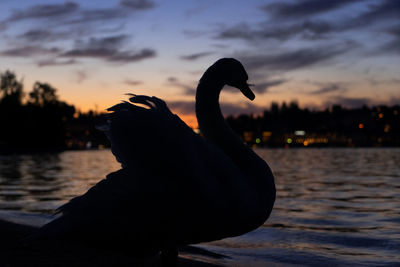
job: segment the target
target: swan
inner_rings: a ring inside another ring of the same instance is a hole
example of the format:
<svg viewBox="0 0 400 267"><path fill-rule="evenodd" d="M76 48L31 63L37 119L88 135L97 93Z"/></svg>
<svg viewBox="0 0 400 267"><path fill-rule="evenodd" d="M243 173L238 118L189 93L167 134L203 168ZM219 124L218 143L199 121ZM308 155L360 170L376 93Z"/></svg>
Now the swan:
<svg viewBox="0 0 400 267"><path fill-rule="evenodd" d="M270 215L275 199L275 187L273 175L267 163L251 149L233 132L225 121L219 106L219 96L223 87L227 85L238 88L248 99L253 100L255 96L247 84L248 76L243 66L238 60L231 58L224 58L217 61L205 71L199 82L196 93L196 114L200 130L204 138L194 132L176 115L171 112L164 101L158 98L141 95L130 95L130 102L123 102L109 108L108 121L102 128L110 139L113 153L122 166L121 170L108 174L105 178L82 195L74 198L56 210L60 216L42 227L28 239L32 242L47 240L64 240L82 243L103 248L111 247L130 250L135 256L146 257L161 253L161 258L165 265L177 263L177 246L212 241L244 234L262 225Z"/></svg>

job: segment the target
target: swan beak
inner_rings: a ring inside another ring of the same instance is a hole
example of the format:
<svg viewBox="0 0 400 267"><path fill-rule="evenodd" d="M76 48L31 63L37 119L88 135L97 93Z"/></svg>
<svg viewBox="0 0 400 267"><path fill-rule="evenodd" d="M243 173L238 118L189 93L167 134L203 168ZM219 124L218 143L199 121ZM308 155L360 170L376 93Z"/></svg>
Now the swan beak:
<svg viewBox="0 0 400 267"><path fill-rule="evenodd" d="M253 100L255 99L255 96L253 92L252 91L249 86L250 86L249 84L245 83L245 84L237 88L245 95L243 96L245 96L252 101Z"/></svg>

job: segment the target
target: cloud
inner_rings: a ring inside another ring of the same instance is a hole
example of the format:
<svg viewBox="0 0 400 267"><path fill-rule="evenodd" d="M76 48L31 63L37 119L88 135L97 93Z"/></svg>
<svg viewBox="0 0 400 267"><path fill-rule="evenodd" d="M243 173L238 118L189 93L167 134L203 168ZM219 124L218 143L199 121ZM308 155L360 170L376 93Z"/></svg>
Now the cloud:
<svg viewBox="0 0 400 267"><path fill-rule="evenodd" d="M0 32L5 31L7 28L7 23L4 21L0 21Z"/></svg>
<svg viewBox="0 0 400 267"><path fill-rule="evenodd" d="M344 91L348 90L342 85L344 84L336 83L329 83L322 86L316 90L311 92L310 94L318 95L323 94L340 91Z"/></svg>
<svg viewBox="0 0 400 267"><path fill-rule="evenodd" d="M86 24L92 22L104 21L115 20L119 20L128 16L129 14L126 9L124 9L117 7L112 7L114 8L100 9L93 9L81 10L76 16L72 16L66 20L65 21L64 23L71 24L75 24L84 23Z"/></svg>
<svg viewBox="0 0 400 267"><path fill-rule="evenodd" d="M288 81L287 79L279 79L275 80L272 80L259 83L255 84L253 88L252 89L254 92L262 94L262 93L266 93L270 87L278 86Z"/></svg>
<svg viewBox="0 0 400 267"><path fill-rule="evenodd" d="M142 81L127 79L126 78L123 82L123 83L128 85L130 86L134 86L139 85L144 83Z"/></svg>
<svg viewBox="0 0 400 267"><path fill-rule="evenodd" d="M381 47L380 51L385 53L390 52L392 52L396 54L400 54L400 25L395 25L397 26L391 27L386 31L386 32L392 36L394 38L388 42Z"/></svg>
<svg viewBox="0 0 400 267"><path fill-rule="evenodd" d="M262 55L254 55L240 54L234 55L238 58L240 58L246 67L251 70L255 70L259 69L275 71L287 71L311 66L323 62L327 61L350 50L356 46L356 44L351 42L341 46L339 45L322 46L310 48L304 48L292 51Z"/></svg>
<svg viewBox="0 0 400 267"><path fill-rule="evenodd" d="M119 20L127 17L133 13L128 11L138 11L151 9L155 6L154 2L147 0L122 0L117 6L106 8L102 8L82 9L76 2L66 2L62 4L40 4L34 5L24 10L17 10L12 13L10 17L2 23L6 23L30 19L52 19L56 23L60 25L73 24L78 24L82 23L86 24L93 22L116 20Z"/></svg>
<svg viewBox="0 0 400 267"><path fill-rule="evenodd" d="M261 113L265 108L256 105L250 102L232 103L226 103L222 102L220 105L222 112L225 116L232 115L236 115L253 113L254 114ZM171 109L183 115L191 115L195 113L195 101L168 101L167 104Z"/></svg>
<svg viewBox="0 0 400 267"><path fill-rule="evenodd" d="M156 56L156 52L151 49L142 49L138 51L133 52L123 51L119 51L115 49L99 48L90 48L86 49L76 49L70 50L62 54L61 56L66 57L77 57L98 58L113 62L127 63L131 62L140 61L148 58L152 58Z"/></svg>
<svg viewBox="0 0 400 267"><path fill-rule="evenodd" d="M87 79L88 77L87 71L86 73L84 70L79 70L75 72L76 80L77 83L81 83Z"/></svg>
<svg viewBox="0 0 400 267"><path fill-rule="evenodd" d="M185 37L190 38L196 38L201 37L207 34L207 32L206 31L194 30L183 30L182 32Z"/></svg>
<svg viewBox="0 0 400 267"><path fill-rule="evenodd" d="M66 2L63 4L43 4L35 5L25 10L20 10L14 11L10 18L6 21L14 21L27 19L48 18L59 18L60 16L69 15L76 12L80 6L76 3L72 2Z"/></svg>
<svg viewBox="0 0 400 267"><path fill-rule="evenodd" d="M120 1L120 3L121 6L126 7L130 9L135 11L138 10L144 10L151 9L155 7L155 3L153 1L145 0L124 0Z"/></svg>
<svg viewBox="0 0 400 267"><path fill-rule="evenodd" d="M337 97L332 97L331 100L325 102L325 106L330 107L328 106L336 105L340 105L349 108L358 108L371 103L371 99L367 98L357 98L345 97L335 96Z"/></svg>
<svg viewBox="0 0 400 267"><path fill-rule="evenodd" d="M256 27L251 27L245 23L241 23L231 27L222 29L220 31L215 37L217 39L240 39L248 41L273 39L274 40L283 41L298 36L304 39L309 40L321 39L326 38L326 35L339 30L335 25L323 20L306 20L302 22L281 24L272 24L269 22L262 23Z"/></svg>
<svg viewBox="0 0 400 267"><path fill-rule="evenodd" d="M174 77L168 77L167 80L167 84L171 86L183 89L183 93L186 95L195 95L196 93L196 86L189 85L184 83L180 82L178 78Z"/></svg>
<svg viewBox="0 0 400 267"><path fill-rule="evenodd" d="M182 60L193 61L198 59L202 57L205 57L214 53L215 52L202 52L193 54L187 55L185 55L180 57Z"/></svg>
<svg viewBox="0 0 400 267"><path fill-rule="evenodd" d="M78 57L95 58L103 59L108 61L113 62L125 63L134 62L154 57L156 56L156 52L152 49L146 48L136 51L121 51L120 49L125 42L129 38L125 35L118 35L114 36L100 38L91 38L86 41L78 40L75 44L76 47L61 54L62 57L69 57L76 58Z"/></svg>
<svg viewBox="0 0 400 267"><path fill-rule="evenodd" d="M49 59L41 60L36 63L38 67L55 66L69 65L76 64L77 62L77 61L73 59L65 60L59 60L55 58L53 58Z"/></svg>
<svg viewBox="0 0 400 267"><path fill-rule="evenodd" d="M369 5L369 10L363 13L357 17L354 21L357 26L362 26L369 25L375 21L382 20L395 19L397 22L400 18L400 2L391 0L383 0L378 3L380 4L375 4Z"/></svg>
<svg viewBox="0 0 400 267"><path fill-rule="evenodd" d="M29 42L41 42L56 41L62 39L66 39L71 37L71 33L61 32L54 32L46 30L39 29L35 29L33 30L29 30L24 33L17 36L19 38Z"/></svg>
<svg viewBox="0 0 400 267"><path fill-rule="evenodd" d="M17 57L29 57L39 55L47 55L56 54L60 52L60 49L56 48L49 48L38 46L22 46L24 47L20 47L8 49L1 51L0 50L0 54L4 56Z"/></svg>
<svg viewBox="0 0 400 267"><path fill-rule="evenodd" d="M79 49L110 49L110 50L119 48L130 38L126 35L121 34L121 35L110 36L101 38L97 38L93 37L91 38L87 41L77 40L75 46Z"/></svg>
<svg viewBox="0 0 400 267"><path fill-rule="evenodd" d="M135 62L150 58L152 58L156 56L156 54L155 50L146 48L138 51L132 52L123 51L121 52L117 52L107 57L106 56L106 60L115 62L126 63Z"/></svg>
<svg viewBox="0 0 400 267"><path fill-rule="evenodd" d="M290 3L280 2L270 4L262 6L261 7L262 10L268 12L273 18L278 19L299 18L306 17L327 12L340 8L346 5L355 3L361 0L337 0L333 1L319 0L302 0L300 1L295 1Z"/></svg>

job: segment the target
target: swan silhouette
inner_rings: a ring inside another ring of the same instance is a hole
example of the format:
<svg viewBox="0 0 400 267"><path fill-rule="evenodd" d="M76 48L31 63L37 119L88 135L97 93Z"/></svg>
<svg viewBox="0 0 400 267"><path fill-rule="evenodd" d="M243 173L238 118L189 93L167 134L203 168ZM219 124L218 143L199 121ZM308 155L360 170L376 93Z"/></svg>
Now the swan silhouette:
<svg viewBox="0 0 400 267"><path fill-rule="evenodd" d="M200 129L204 137L194 133L188 126L169 110L165 102L155 97L139 95L131 95L130 102L124 102L109 108L110 114L104 129L112 144L112 151L123 167L118 171L108 174L106 178L88 190L85 194L71 200L57 210L61 216L42 227L30 240L67 240L103 247L120 247L131 251L138 256L151 256L161 251L161 258L166 265L177 263L177 246L216 240L243 234L255 229L264 223L271 213L275 198L275 190L274 177L267 163L241 141L228 126L221 113L219 103L219 95L225 84L238 88L250 101L255 98L247 83L248 75L240 62L231 58L224 58L219 60L206 70L199 83L196 95L196 114Z"/></svg>

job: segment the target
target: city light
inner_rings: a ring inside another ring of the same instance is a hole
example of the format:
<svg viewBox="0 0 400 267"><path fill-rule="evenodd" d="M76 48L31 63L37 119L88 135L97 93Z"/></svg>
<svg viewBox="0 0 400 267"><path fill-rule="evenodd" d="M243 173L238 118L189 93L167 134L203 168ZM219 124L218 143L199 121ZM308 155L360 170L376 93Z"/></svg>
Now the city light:
<svg viewBox="0 0 400 267"><path fill-rule="evenodd" d="M307 133L303 130L297 130L293 133L297 136L303 136Z"/></svg>

